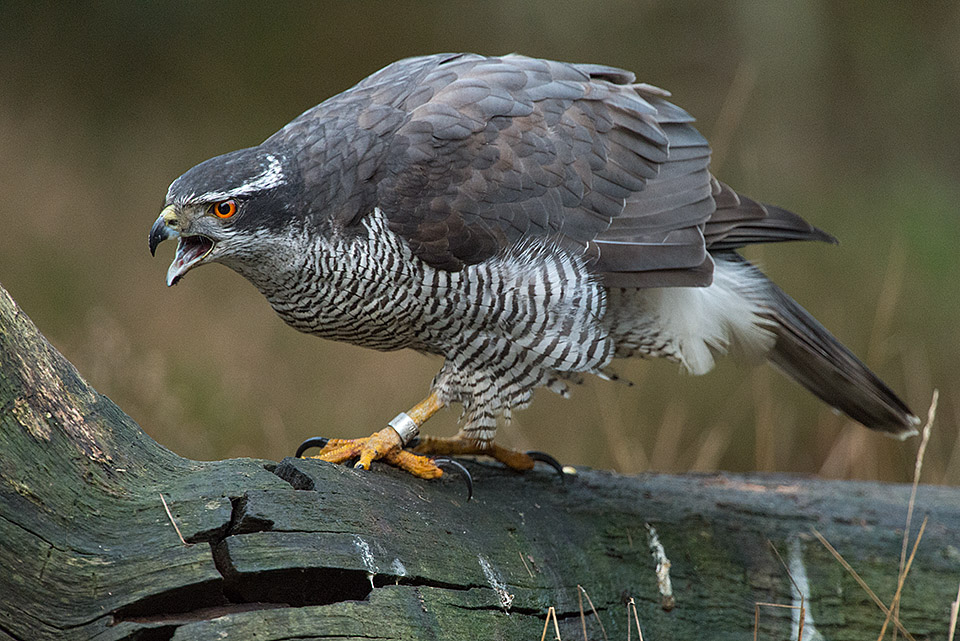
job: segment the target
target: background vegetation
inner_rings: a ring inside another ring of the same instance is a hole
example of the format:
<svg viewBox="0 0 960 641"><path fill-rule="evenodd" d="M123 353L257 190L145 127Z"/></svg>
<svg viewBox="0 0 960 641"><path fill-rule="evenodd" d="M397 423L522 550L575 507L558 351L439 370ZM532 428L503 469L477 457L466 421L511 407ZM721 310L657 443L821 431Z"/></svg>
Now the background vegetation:
<svg viewBox="0 0 960 641"><path fill-rule="evenodd" d="M941 388L940 418L924 468L925 481L960 484L960 355L955 324L960 303L960 219L960 4L903 2L626 0L489 2L353 2L346 3L0 3L0 281L48 336L100 391L111 397L159 441L184 456L209 459L232 456L283 457L309 435L354 436L368 433L422 397L440 362L414 353L380 354L301 335L283 325L251 286L224 267L194 271L176 289L163 286L171 246L152 261L145 241L169 183L196 162L259 142L299 113L397 58L440 51L507 52L616 65L635 70L642 80L670 89L714 143L716 174L747 195L788 207L841 238L841 247L802 245L759 248L748 253L880 373L922 415L934 387ZM506 444L548 450L565 462L633 471L766 470L819 473L823 476L903 480L911 473L916 443L896 443L851 424L766 367L753 368L726 361L707 378L684 376L670 363L635 361L619 366L634 388L591 380L567 402L545 392L498 437ZM429 424L430 433L453 433L457 413L451 410Z"/></svg>

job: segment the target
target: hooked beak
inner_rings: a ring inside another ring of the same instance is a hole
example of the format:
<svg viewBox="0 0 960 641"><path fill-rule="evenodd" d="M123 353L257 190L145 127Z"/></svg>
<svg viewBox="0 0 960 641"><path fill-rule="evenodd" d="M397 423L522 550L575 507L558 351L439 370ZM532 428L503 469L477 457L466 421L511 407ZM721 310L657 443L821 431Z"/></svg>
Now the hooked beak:
<svg viewBox="0 0 960 641"><path fill-rule="evenodd" d="M162 210L160 215L153 225L150 232L149 239L149 248L152 256L155 256L156 248L160 242L178 234L178 232L174 232L171 227L175 228L179 226L174 205L169 205Z"/></svg>
<svg viewBox="0 0 960 641"><path fill-rule="evenodd" d="M156 247L163 241L172 237L178 237L178 245L174 259L167 271L166 280L167 285L171 286L177 283L187 271L199 264L212 252L214 245L214 240L202 235L183 235L180 231L180 224L175 206L171 204L164 208L152 227L149 236L149 247L151 254L155 255Z"/></svg>

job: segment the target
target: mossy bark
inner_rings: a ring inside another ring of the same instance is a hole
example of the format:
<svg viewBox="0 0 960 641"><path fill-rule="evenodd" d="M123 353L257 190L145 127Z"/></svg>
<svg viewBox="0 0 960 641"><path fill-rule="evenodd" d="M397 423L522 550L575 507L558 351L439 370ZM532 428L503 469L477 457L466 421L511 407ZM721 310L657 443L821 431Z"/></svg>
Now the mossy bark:
<svg viewBox="0 0 960 641"><path fill-rule="evenodd" d="M770 476L623 476L583 469L564 484L549 470L519 475L489 464L468 462L478 489L470 503L456 478L428 483L382 467L366 473L309 460L200 462L183 459L153 441L107 398L97 394L41 335L4 290L0 291L0 638L27 639L511 639L539 639L548 608L555 606L563 639L581 639L579 584L588 593L610 640L626 638L626 600L634 597L646 639L747 639L752 635L755 602L794 604L800 599L766 541L776 544L807 597L808 627L831 639L862 639L878 632L883 616L850 576L809 533L815 526L838 548L885 601L894 593L909 486ZM916 638L943 638L960 570L960 490L921 486L917 506L930 520L903 594L900 618ZM791 609L761 610L761 638L788 638L794 625ZM649 541L654 531L671 563L672 598L664 596ZM589 638L603 638L584 598ZM182 543L160 499L162 495L187 543Z"/></svg>

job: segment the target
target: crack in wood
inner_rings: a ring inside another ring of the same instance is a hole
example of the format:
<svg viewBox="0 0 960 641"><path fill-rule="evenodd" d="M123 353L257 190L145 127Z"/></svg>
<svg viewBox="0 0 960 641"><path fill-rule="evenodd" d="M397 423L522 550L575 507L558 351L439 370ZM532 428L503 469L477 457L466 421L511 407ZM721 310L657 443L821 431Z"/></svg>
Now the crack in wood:
<svg viewBox="0 0 960 641"><path fill-rule="evenodd" d="M235 535L249 533L271 531L274 529L274 521L270 519L257 516L249 513L247 509L249 501L248 495L246 493L242 496L238 497L231 497L232 509L231 519L226 531L230 535Z"/></svg>
<svg viewBox="0 0 960 641"><path fill-rule="evenodd" d="M16 635L8 628L0 624L0 632L7 635L15 641L26 641L26 639Z"/></svg>
<svg viewBox="0 0 960 641"><path fill-rule="evenodd" d="M119 608L112 613L113 624L125 621L154 622L163 623L178 615L186 617L192 612L231 604L224 594L222 578L176 588L146 597Z"/></svg>
<svg viewBox="0 0 960 641"><path fill-rule="evenodd" d="M11 519L0 513L0 518L9 523L33 537L38 539L50 547L50 549L57 549L61 551L68 551L63 548L59 548L52 542L43 536L20 523Z"/></svg>
<svg viewBox="0 0 960 641"><path fill-rule="evenodd" d="M471 584L458 584L434 580L420 576L403 576L387 573L378 573L371 582L366 571L330 567L283 569L254 572L239 572L230 559L227 539L238 534L225 536L219 542L210 542L211 554L222 579L183 587L136 601L113 612L113 623L132 622L148 625L167 624L176 626L245 611L332 605L349 601L368 601L373 591L388 586L426 587L462 592L476 589L490 591L490 586ZM502 611L498 605L475 606L453 605L460 609ZM514 608L512 613L539 617L543 613L533 608ZM580 613L563 613L557 617L576 616Z"/></svg>
<svg viewBox="0 0 960 641"><path fill-rule="evenodd" d="M53 546L51 545L48 549L45 557L41 566L37 579L39 581L43 580L44 573L50 561L53 551Z"/></svg>

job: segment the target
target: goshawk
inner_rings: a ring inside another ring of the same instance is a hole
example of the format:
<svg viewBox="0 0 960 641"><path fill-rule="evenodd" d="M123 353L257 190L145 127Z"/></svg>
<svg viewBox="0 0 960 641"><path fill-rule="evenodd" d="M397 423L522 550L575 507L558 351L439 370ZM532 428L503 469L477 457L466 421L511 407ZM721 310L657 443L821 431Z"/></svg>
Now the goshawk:
<svg viewBox="0 0 960 641"><path fill-rule="evenodd" d="M303 332L381 350L408 348L444 357L427 399L367 439L330 441L318 458L339 463L359 457L358 467L380 458L428 479L442 474L431 460L405 450L429 415L450 404L463 405L462 427L455 438L419 437L415 451L428 454L486 453L518 470L533 466L531 457L493 444L498 419L529 403L533 391L543 386L562 395L586 373L609 377L608 366L615 357L664 357L699 375L713 368L715 354L734 344L765 358L827 403L870 428L903 438L914 433L918 420L906 405L872 372L801 307L736 252L748 243L835 239L788 211L748 199L710 175L710 148L685 111L667 101L668 92L636 81L633 73L609 66L565 63L513 55L442 54L400 60L302 114L259 145L218 156L194 167L173 182L148 241L152 253L165 238L180 238L166 281L173 286L193 267L218 261L252 281L286 323Z"/></svg>

